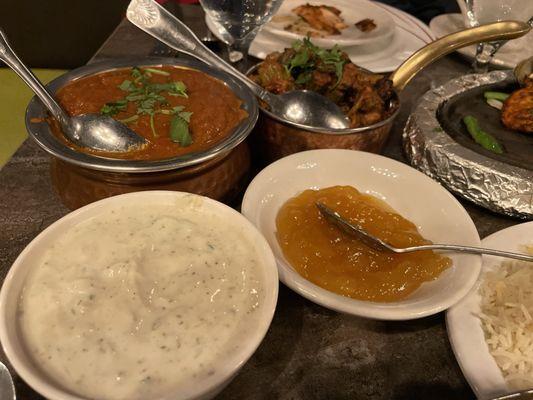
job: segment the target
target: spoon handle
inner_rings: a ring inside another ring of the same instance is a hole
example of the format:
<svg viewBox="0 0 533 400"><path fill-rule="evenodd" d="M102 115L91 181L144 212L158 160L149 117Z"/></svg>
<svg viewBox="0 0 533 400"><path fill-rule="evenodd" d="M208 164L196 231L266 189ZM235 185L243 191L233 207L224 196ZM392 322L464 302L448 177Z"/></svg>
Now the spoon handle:
<svg viewBox="0 0 533 400"><path fill-rule="evenodd" d="M152 36L171 47L179 51L190 55L208 64L216 67L228 73L249 87L256 96L270 104L270 93L250 80L243 74L227 63L205 46L192 31L191 29L156 2L152 0L132 0L128 7L126 15L129 21Z"/></svg>
<svg viewBox="0 0 533 400"><path fill-rule="evenodd" d="M511 258L520 260L533 262L533 256L520 253L511 252L491 249L467 246L456 245L440 244L433 244L431 245L424 245L399 249L398 248L398 252L405 253L423 250L443 250L460 252L476 254L485 254L508 258Z"/></svg>
<svg viewBox="0 0 533 400"><path fill-rule="evenodd" d="M58 120L62 127L68 126L69 118L53 97L33 73L25 66L12 49L9 44L5 34L0 28L0 60L4 61L29 87L42 102L56 120Z"/></svg>

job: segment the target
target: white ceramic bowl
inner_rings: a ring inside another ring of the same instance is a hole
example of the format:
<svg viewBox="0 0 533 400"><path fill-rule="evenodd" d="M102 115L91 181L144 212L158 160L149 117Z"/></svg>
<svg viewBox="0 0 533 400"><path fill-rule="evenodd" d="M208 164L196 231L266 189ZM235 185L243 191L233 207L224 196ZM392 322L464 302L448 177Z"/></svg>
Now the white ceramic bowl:
<svg viewBox="0 0 533 400"><path fill-rule="evenodd" d="M87 400L63 389L40 371L28 356L18 330L17 313L19 299L27 274L34 266L34 261L70 227L118 205L125 206L143 203L148 211L150 206L155 204L170 205L175 204L176 199L185 196L194 196L200 199L200 210L205 210L225 218L232 226L241 228L255 245L261 261L264 292L263 306L260 311L260 321L238 350L225 359L221 368L196 389L196 393L191 396L184 397L178 390L163 397L167 399L211 399L226 386L255 351L265 335L271 322L276 305L278 289L278 276L274 256L266 241L253 225L239 213L224 204L211 199L187 193L164 191L145 191L116 196L93 203L70 213L53 224L36 237L22 252L12 266L5 280L0 295L0 338L4 350L9 360L19 375L35 390L48 399L53 400Z"/></svg>
<svg viewBox="0 0 533 400"><path fill-rule="evenodd" d="M480 242L478 233L470 217L457 200L441 186L430 178L405 164L379 155L359 151L326 149L297 153L279 160L261 171L250 184L243 199L242 213L254 223L267 239L276 257L281 281L306 298L333 310L370 318L388 320L404 320L418 318L439 312L458 302L474 284L480 272L481 256L452 253L447 254L454 264L433 281L425 283L407 298L399 302L383 303L361 301L338 295L314 285L296 272L285 259L276 239L275 219L280 208L288 199L307 189L316 189L339 185L350 185L365 193L378 197L415 224L422 235L435 243L447 243L477 246Z"/></svg>
<svg viewBox="0 0 533 400"><path fill-rule="evenodd" d="M481 313L480 304L482 299L479 290L484 281L484 275L482 274L473 288L462 300L448 310L446 314L446 321L448 334L453 351L466 379L475 393L478 399L491 399L508 394L513 391L507 384L496 362L490 353L480 319L476 316ZM533 221L516 225L496 232L482 240L482 247L515 252L524 252L519 246L533 243ZM498 257L485 255L483 257L482 269L484 273L496 270L500 267L502 262L512 261Z"/></svg>

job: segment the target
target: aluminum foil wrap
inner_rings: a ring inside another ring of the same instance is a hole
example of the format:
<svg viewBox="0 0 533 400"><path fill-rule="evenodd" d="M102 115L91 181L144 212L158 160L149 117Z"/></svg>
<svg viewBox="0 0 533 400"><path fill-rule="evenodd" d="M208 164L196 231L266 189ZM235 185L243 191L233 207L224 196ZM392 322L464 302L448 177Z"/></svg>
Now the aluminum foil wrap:
<svg viewBox="0 0 533 400"><path fill-rule="evenodd" d="M437 180L454 193L481 206L498 213L525 219L533 219L533 171L515 166L486 157L462 146L451 138L443 129L437 118L437 109L452 97L475 87L513 79L513 71L496 71L492 73L468 75L453 80L437 88L426 92L409 118L403 133L404 149L412 165L432 178Z"/></svg>

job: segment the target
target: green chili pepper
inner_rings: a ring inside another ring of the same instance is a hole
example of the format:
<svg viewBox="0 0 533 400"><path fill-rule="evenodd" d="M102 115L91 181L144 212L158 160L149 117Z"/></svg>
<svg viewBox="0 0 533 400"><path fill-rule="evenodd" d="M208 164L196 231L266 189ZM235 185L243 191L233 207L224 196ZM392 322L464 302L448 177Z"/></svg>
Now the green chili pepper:
<svg viewBox="0 0 533 400"><path fill-rule="evenodd" d="M502 147L494 137L481 129L477 120L475 117L468 115L463 118L463 121L469 133L476 143L480 145L484 148L488 150L501 155L504 151Z"/></svg>
<svg viewBox="0 0 533 400"><path fill-rule="evenodd" d="M484 94L485 100L494 99L504 102L509 96L509 94L501 92L489 91L484 92Z"/></svg>

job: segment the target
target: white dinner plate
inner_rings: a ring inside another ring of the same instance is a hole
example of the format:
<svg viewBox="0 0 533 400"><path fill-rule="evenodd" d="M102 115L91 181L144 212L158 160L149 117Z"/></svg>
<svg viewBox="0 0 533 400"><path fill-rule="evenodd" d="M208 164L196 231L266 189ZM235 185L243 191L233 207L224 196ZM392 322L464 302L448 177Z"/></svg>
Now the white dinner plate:
<svg viewBox="0 0 533 400"><path fill-rule="evenodd" d="M330 292L306 280L293 269L284 257L276 238L276 217L281 206L289 199L307 189L316 189L339 185L350 185L361 191L383 200L403 216L413 222L424 237L437 243L447 243L477 246L479 242L478 233L469 215L455 198L440 185L422 173L407 165L383 156L354 150L324 149L297 153L281 159L268 166L256 176L247 189L242 204L242 212L265 236L276 257L280 280L292 289L310 300L333 310L369 318L387 320L407 320L434 314L451 306L465 296L477 280L481 265L481 256L453 253L447 253L454 263L435 280L424 284L404 300L390 303L381 303L357 300Z"/></svg>
<svg viewBox="0 0 533 400"><path fill-rule="evenodd" d="M394 21L390 15L383 8L375 6L373 2L366 0L329 0L326 5L334 7L341 11L340 15L348 27L342 30L339 35L330 35L323 38L313 38L313 42L320 46L327 47L331 47L335 45L344 46L363 45L390 37L394 32ZM305 38L299 34L287 31L283 28L289 23L276 21L279 17L294 16L293 9L303 4L318 5L326 4L322 1L285 0L276 14L276 18L273 19L262 28L264 30L292 41ZM376 25L375 29L369 32L363 32L356 28L355 23L367 18L373 20Z"/></svg>
<svg viewBox="0 0 533 400"><path fill-rule="evenodd" d="M484 272L492 270L505 260L501 258L483 255L482 261L482 273L479 280L467 296L447 311L446 320L449 338L457 360L468 382L479 399L489 399L512 392L505 381L499 368L490 353L485 340L480 319L474 315L479 313L481 297L478 290L482 282ZM533 242L533 222L527 222L497 232L482 240L481 246L500 250L520 252L519 246Z"/></svg>
<svg viewBox="0 0 533 400"><path fill-rule="evenodd" d="M393 71L411 55L425 45L433 41L435 37L427 25L414 17L396 8L379 3L374 1L375 6L380 8L387 12L394 21L395 25L395 32L386 42L385 47L380 39L376 43L359 46L341 47L349 56L353 63L377 73ZM267 55L275 51L283 51L283 49L291 46L292 40L275 35L265 30L261 30L251 45L249 54L260 59L265 59ZM208 27L219 40L224 41L219 29L207 15L206 22Z"/></svg>
<svg viewBox="0 0 533 400"><path fill-rule="evenodd" d="M533 32L530 32L522 37L508 42L496 53L491 63L498 66L509 68L514 68L519 61L528 56L533 55ZM430 23L430 27L435 36L439 38L448 34L464 29L465 27L462 15L457 13L444 14L434 17ZM473 60L475 56L476 49L475 45L456 50L464 56Z"/></svg>

